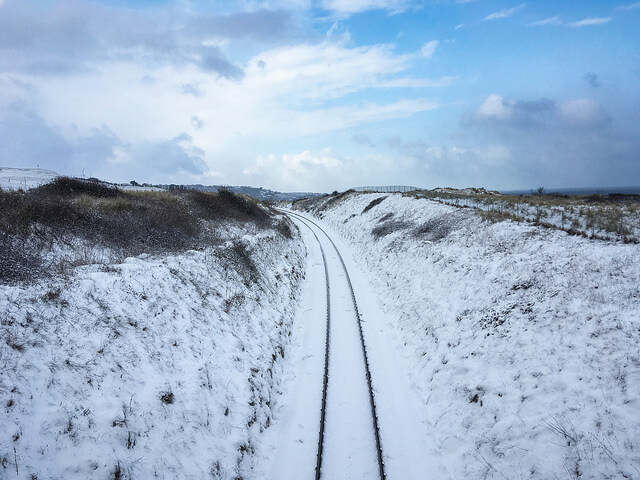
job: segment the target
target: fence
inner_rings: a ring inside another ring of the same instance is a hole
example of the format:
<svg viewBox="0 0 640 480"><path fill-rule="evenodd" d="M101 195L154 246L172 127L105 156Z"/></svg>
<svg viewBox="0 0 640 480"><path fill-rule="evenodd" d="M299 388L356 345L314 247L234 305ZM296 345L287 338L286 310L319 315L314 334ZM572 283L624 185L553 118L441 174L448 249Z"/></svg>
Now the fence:
<svg viewBox="0 0 640 480"><path fill-rule="evenodd" d="M397 185L395 186L374 186L354 187L353 190L360 192L365 192L394 193L402 193L419 190L423 190L421 187Z"/></svg>

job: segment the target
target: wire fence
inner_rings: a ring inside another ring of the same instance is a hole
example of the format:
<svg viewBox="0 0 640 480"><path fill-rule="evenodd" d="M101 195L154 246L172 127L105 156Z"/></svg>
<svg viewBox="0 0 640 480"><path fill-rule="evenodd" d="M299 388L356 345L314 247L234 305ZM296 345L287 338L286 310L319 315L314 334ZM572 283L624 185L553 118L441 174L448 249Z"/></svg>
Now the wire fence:
<svg viewBox="0 0 640 480"><path fill-rule="evenodd" d="M391 193L402 193L419 190L423 190L422 188L413 186L399 185L393 186L374 186L354 187L353 190L360 192L368 192Z"/></svg>

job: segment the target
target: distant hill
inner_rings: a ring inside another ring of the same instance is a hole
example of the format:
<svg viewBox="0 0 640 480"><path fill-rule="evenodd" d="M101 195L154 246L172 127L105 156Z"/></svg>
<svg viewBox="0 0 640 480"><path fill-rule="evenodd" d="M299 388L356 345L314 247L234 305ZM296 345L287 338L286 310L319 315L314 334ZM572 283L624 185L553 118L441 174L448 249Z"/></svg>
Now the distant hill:
<svg viewBox="0 0 640 480"><path fill-rule="evenodd" d="M26 190L37 187L43 184L48 183L60 175L50 170L35 168L22 168L0 167L0 188L7 190L17 190L21 189Z"/></svg>
<svg viewBox="0 0 640 480"><path fill-rule="evenodd" d="M96 179L90 179L106 185L110 185L126 190L154 190L163 189L167 190L178 189L194 190L210 192L216 192L221 188L226 188L236 193L241 193L261 201L289 201L321 195L320 193L304 192L281 192L265 189L261 187L239 186L204 185L198 184L186 185L168 184L152 185L145 183L141 185L136 182L131 182L127 184L106 182ZM60 175L53 171L37 168L22 168L0 167L0 188L7 190L27 190L48 183Z"/></svg>
<svg viewBox="0 0 640 480"><path fill-rule="evenodd" d="M322 195L321 193L305 192L280 192L262 188L263 187L237 186L207 185L196 184L188 185L178 185L173 184L169 185L155 185L158 187L169 189L186 189L210 192L217 192L220 188L225 188L237 193L241 193L261 201L291 201L303 198L308 198Z"/></svg>

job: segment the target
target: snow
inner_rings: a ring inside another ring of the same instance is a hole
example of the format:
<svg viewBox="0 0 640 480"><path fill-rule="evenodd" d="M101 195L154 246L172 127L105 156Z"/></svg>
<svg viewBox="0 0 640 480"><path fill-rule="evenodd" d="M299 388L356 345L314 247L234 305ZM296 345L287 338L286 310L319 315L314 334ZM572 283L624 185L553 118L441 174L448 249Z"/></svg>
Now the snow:
<svg viewBox="0 0 640 480"><path fill-rule="evenodd" d="M166 191L166 189L158 187L141 185L121 184L113 184L119 189L125 191L134 191L138 192L143 191Z"/></svg>
<svg viewBox="0 0 640 480"><path fill-rule="evenodd" d="M315 237L296 219L308 247L309 264L302 302L303 307L293 339L292 370L274 427L266 436L259 454L271 474L268 478L311 478L317 449L324 350L324 333L326 304L324 297L324 268ZM326 251L331 285L332 321L327 418L322 470L323 478L378 478L377 463L371 416L363 366L363 358L350 294L339 258L322 232L316 231ZM343 257L350 275L361 316L371 370L386 470L388 478L417 479L429 474L430 465L422 450L430 433L416 419L420 404L417 390L408 377L408 365L402 356L398 337L393 326L378 308L376 297L369 287L367 279L354 262L352 249L335 235L331 235Z"/></svg>
<svg viewBox="0 0 640 480"><path fill-rule="evenodd" d="M570 196L557 198L552 195L517 196L503 195L496 192L488 192L483 189L437 189L415 193L419 196L456 207L471 208L484 212L489 218L508 219L529 222L587 237L611 240L621 240L636 243L640 243L640 213L638 197L633 195L621 196L616 200L595 196L589 201L582 197Z"/></svg>
<svg viewBox="0 0 640 480"><path fill-rule="evenodd" d="M319 248L312 234L302 225L300 229L309 256L307 261L306 276L301 290L300 307L293 325L291 347L285 362L282 397L273 411L274 422L272 428L266 431L262 442L259 446L257 454L265 479L279 479L314 478L322 388L322 374L324 366L324 345L326 318L326 296L318 293L325 291L324 269Z"/></svg>
<svg viewBox="0 0 640 480"><path fill-rule="evenodd" d="M61 273L32 284L0 285L0 478L81 478L290 479L313 478L321 401L326 306L323 259L313 234L297 220L301 235L289 241L274 232L228 225L215 233L228 241L221 246L171 255L123 258L90 245L51 248L49 261L68 265ZM327 231L344 258L358 303L367 347L388 479L531 478L640 478L640 246L579 237L521 222L486 222L474 210L395 194L351 194L295 204ZM326 252L331 285L332 349L323 471L327 478L376 478L374 442L357 335L354 312L341 265L329 241L316 230ZM73 254L86 257L74 263Z"/></svg>
<svg viewBox="0 0 640 480"><path fill-rule="evenodd" d="M20 168L0 167L0 189L7 190L26 190L37 187L43 184L48 183L60 175L50 170L35 168Z"/></svg>
<svg viewBox="0 0 640 480"><path fill-rule="evenodd" d="M0 167L0 189L7 190L29 190L50 182L60 175L55 172L45 169L37 168L24 168ZM115 184L104 182L107 185L113 186L125 191L165 191L165 189L147 185L133 185L126 183L121 183Z"/></svg>
<svg viewBox="0 0 640 480"><path fill-rule="evenodd" d="M323 458L321 469L323 478L377 478L377 461L363 358L361 351L354 309L346 280L337 256L326 239L322 239L323 245L326 254L330 287L330 313L331 317L329 375ZM265 457L270 458L269 452L275 452L274 460L268 469L272 474L271 478L313 478L316 462L324 364L324 347L327 305L324 266L317 242L303 223L296 219L300 229L304 232L310 255L309 281L305 285L305 300L312 309L304 312L311 317L303 324L305 330L299 338L307 348L298 348L293 351L294 386L284 404L289 406L276 419L270 445L266 440Z"/></svg>
<svg viewBox="0 0 640 480"><path fill-rule="evenodd" d="M297 306L299 284L304 274L305 249L299 239L287 240L271 230L242 236L232 232L226 245L168 256L143 255L115 264L78 266L68 275L49 278L46 284L0 286L0 313L3 342L0 346L0 426L0 477L61 479L114 478L249 478L254 469L254 452L262 434L269 427L282 385L283 366L290 349L290 335ZM238 254L237 242L243 245L258 273L252 271Z"/></svg>
<svg viewBox="0 0 640 480"><path fill-rule="evenodd" d="M384 418L402 411L401 395L419 398L413 424L424 465L405 466L404 476L388 478L593 478L640 478L640 327L640 246L581 238L556 230L510 221L487 223L470 210L400 195L351 194L323 206L322 200L307 204L332 235L341 237L355 264L349 269L372 293L362 304L375 306L381 313L368 317L367 342L371 345L374 385L388 385L377 378L405 366L410 381L398 387L400 402L384 408L385 396L380 394L382 441L395 427ZM392 368L384 359L395 352L400 367ZM362 213L372 200L386 196L381 203ZM388 453L395 443L387 441ZM387 344L387 354L378 349ZM377 327L384 335L373 335Z"/></svg>
<svg viewBox="0 0 640 480"><path fill-rule="evenodd" d="M331 288L331 321L329 368L329 378L327 394L327 409L322 470L323 478L350 478L373 479L377 478L377 465L374 434L372 424L364 362L359 339L358 327L348 284L337 255L326 240L320 239L324 244L329 270L329 280Z"/></svg>

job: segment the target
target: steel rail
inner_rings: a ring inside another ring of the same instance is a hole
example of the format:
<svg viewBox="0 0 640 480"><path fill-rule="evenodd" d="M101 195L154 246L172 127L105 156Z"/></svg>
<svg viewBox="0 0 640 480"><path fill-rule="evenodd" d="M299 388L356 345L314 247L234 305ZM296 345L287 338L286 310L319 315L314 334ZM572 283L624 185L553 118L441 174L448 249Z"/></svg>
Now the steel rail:
<svg viewBox="0 0 640 480"><path fill-rule="evenodd" d="M325 276L326 290L326 327L325 350L325 355L323 381L323 387L318 442L315 475L315 480L321 480L321 471L324 442L324 434L326 415L326 410L328 383L329 361L330 333L331 320L330 313L330 287L328 269L326 257L322 244L314 230L303 220L299 218L298 220L306 226L311 231L319 245L323 260Z"/></svg>
<svg viewBox="0 0 640 480"><path fill-rule="evenodd" d="M313 231L306 222L313 224L323 233L332 245L340 261L350 290L359 331L359 333L364 360L369 396L376 446L380 480L386 480L386 475L380 436L379 426L374 393L373 394L372 380L367 352L362 326L362 320L359 311L354 291L350 277L341 253L332 239L325 230L312 220L290 211L284 211L285 214L292 215L305 224L312 232L319 242L317 235ZM326 362L325 376L328 371L328 356ZM319 469L316 469L316 480L320 478L318 475ZM326 260L321 246L322 251L326 270ZM327 340L327 353L328 351L328 338Z"/></svg>

